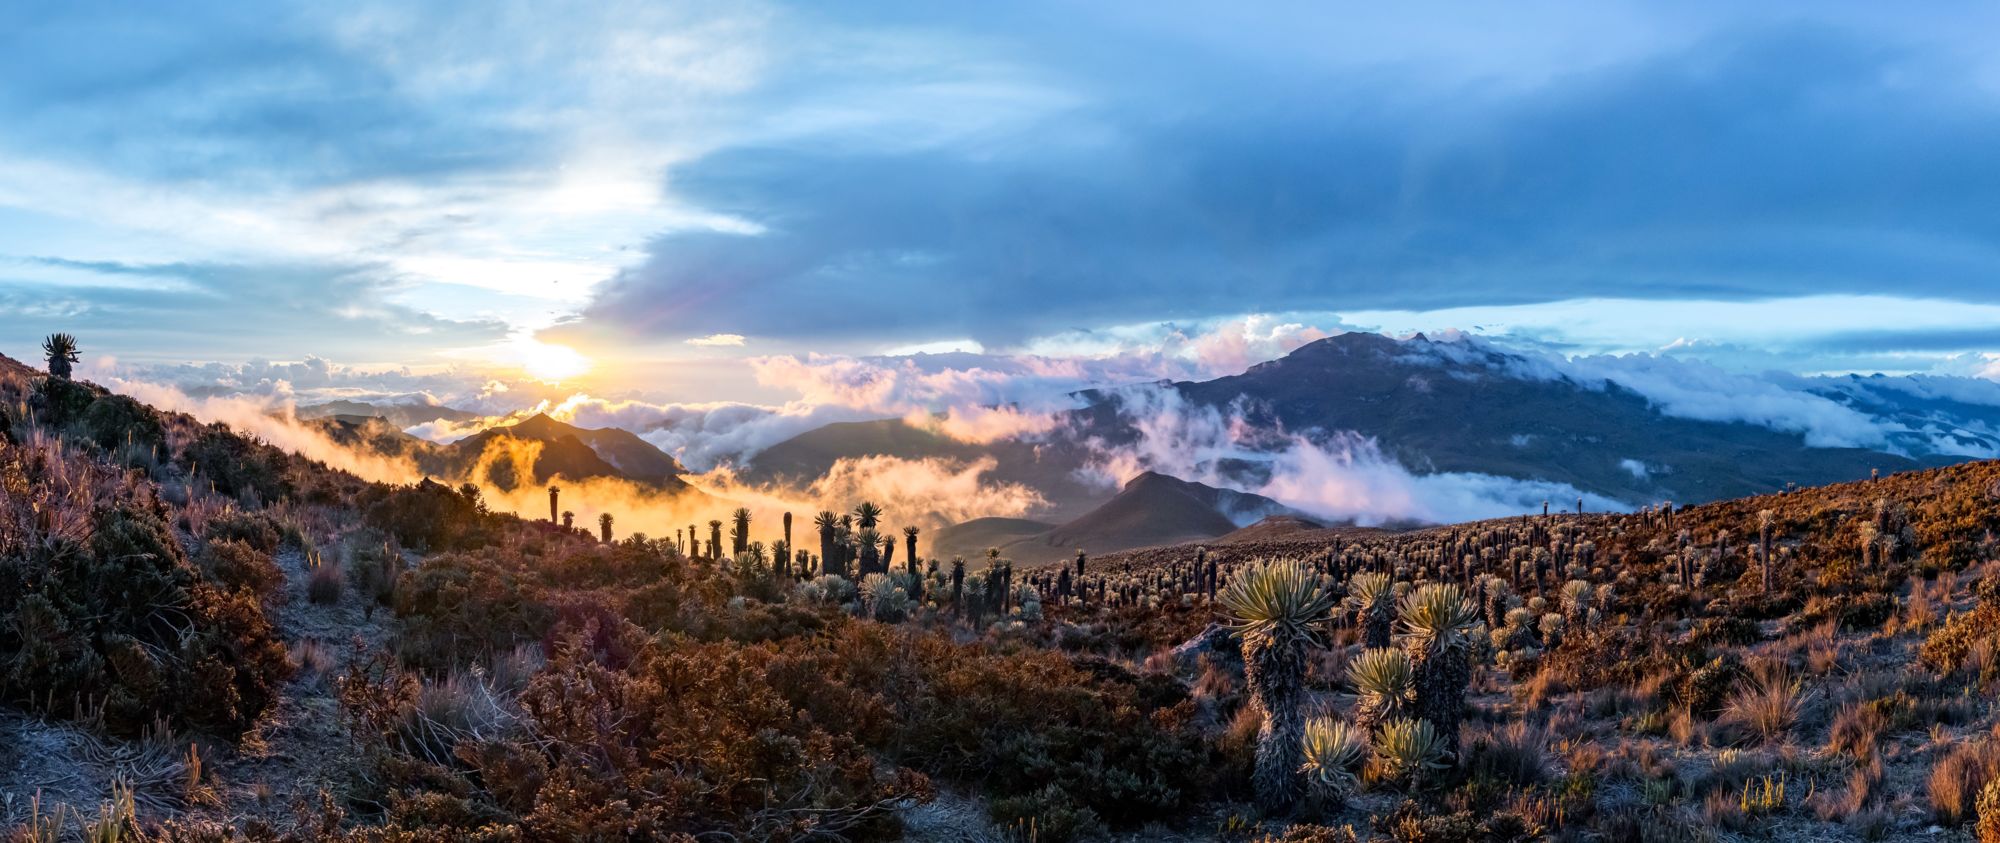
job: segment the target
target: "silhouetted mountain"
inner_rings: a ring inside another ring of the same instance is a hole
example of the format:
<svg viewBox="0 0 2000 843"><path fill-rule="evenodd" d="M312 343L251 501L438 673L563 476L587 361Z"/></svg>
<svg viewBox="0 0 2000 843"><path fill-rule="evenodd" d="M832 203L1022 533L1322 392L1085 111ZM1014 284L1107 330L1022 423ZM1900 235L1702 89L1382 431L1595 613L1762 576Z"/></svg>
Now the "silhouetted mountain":
<svg viewBox="0 0 2000 843"><path fill-rule="evenodd" d="M573 436L588 446L604 461L613 466L622 477L647 482L656 482L685 474L686 470L677 460L635 434L619 428L581 428L554 420L543 414L539 414L508 429L509 434L517 438L529 438L547 442Z"/></svg>
<svg viewBox="0 0 2000 843"><path fill-rule="evenodd" d="M382 418L400 430L434 421L463 422L479 418L479 414L438 404L404 403L375 403L347 400L337 400L318 404L302 405L295 408L296 417L303 420L337 417Z"/></svg>
<svg viewBox="0 0 2000 843"><path fill-rule="evenodd" d="M405 433L400 425L381 416L338 414L318 417L301 417L305 424L315 426L336 443L382 455L409 459L421 466L434 464L442 458L440 446L430 441Z"/></svg>
<svg viewBox="0 0 2000 843"><path fill-rule="evenodd" d="M1144 472L1127 483L1117 495L1086 514L1025 544L1097 553L1225 535L1264 516L1291 510L1267 498L1187 481L1154 472Z"/></svg>
<svg viewBox="0 0 2000 843"><path fill-rule="evenodd" d="M1078 549L1095 554L1223 536L1237 531L1239 527L1273 515L1296 513L1268 498L1187 481L1154 472L1145 472L1129 481L1117 495L1083 515L1057 527L1025 519L985 518L939 531L933 544L940 555L961 555L972 559L989 547L999 547L1018 563L1033 565L1066 559Z"/></svg>
<svg viewBox="0 0 2000 843"><path fill-rule="evenodd" d="M678 476L686 472L676 460L630 432L614 428L582 429L539 414L516 424L491 428L438 449L436 471L452 476L462 476L484 463L487 480L505 489L524 483L544 484L559 476L574 479L606 477L627 479L670 491L691 488ZM514 459L499 457L516 453L525 458L527 451L513 449L524 442L537 444L531 468L532 478L518 477Z"/></svg>

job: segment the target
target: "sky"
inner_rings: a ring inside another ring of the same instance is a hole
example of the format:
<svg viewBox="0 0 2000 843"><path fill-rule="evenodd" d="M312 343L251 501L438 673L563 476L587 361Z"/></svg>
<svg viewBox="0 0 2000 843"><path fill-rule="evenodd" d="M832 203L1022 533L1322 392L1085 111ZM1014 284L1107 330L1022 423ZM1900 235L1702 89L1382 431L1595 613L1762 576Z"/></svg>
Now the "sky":
<svg viewBox="0 0 2000 843"><path fill-rule="evenodd" d="M31 360L43 334L73 332L98 370L132 365L237 381L379 371L490 396L508 373L657 401L789 401L806 393L776 360L836 360L961 351L1024 359L1036 373L1087 360L1077 378L1226 373L1337 330L1462 331L1553 355L1649 354L1694 359L1734 372L1992 374L2000 334L2000 54L1988 48L2000 6L1949 2L1908 8L1858 3L1026 3L10 3L0 47L0 353Z"/></svg>

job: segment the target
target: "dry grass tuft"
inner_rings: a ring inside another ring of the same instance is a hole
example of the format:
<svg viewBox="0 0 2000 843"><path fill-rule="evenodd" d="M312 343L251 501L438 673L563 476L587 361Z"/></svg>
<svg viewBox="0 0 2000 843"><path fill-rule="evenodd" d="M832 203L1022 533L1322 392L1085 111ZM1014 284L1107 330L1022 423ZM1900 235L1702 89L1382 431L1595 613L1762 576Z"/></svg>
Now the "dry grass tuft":
<svg viewBox="0 0 2000 843"><path fill-rule="evenodd" d="M1889 725L1887 717L1880 706L1860 704L1849 704L1841 707L1832 720L1827 749L1829 753L1847 753L1858 759L1875 758L1879 753L1879 744L1882 734Z"/></svg>
<svg viewBox="0 0 2000 843"><path fill-rule="evenodd" d="M1800 723L1812 698L1801 679L1793 675L1788 667L1779 661L1760 663L1728 699L1721 720L1726 723L1741 727L1766 744L1783 743Z"/></svg>
<svg viewBox="0 0 2000 843"><path fill-rule="evenodd" d="M312 567L308 574L307 592L309 600L315 605L333 605L339 602L344 586L344 578L340 569L333 565L322 563Z"/></svg>
<svg viewBox="0 0 2000 843"><path fill-rule="evenodd" d="M1973 817L1976 801L1982 788L2000 772L2000 745L1989 739L1956 745L1934 765L1928 780L1928 796L1932 811L1940 825L1953 826L1968 821Z"/></svg>

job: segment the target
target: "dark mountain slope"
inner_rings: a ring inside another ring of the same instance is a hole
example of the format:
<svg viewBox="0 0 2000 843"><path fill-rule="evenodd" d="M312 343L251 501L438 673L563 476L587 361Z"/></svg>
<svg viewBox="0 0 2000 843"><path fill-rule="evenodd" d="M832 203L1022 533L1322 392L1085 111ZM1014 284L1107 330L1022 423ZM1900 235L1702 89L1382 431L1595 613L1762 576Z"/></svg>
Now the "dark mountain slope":
<svg viewBox="0 0 2000 843"><path fill-rule="evenodd" d="M1242 525L1273 515L1295 515L1290 509L1261 496L1217 488L1148 471L1129 481L1116 496L1072 521L1054 527L1025 519L981 519L939 532L934 546L940 554L975 558L988 547L998 547L1018 563L1033 565L1066 559L1078 549L1095 554L1223 536L1235 532Z"/></svg>
<svg viewBox="0 0 2000 843"><path fill-rule="evenodd" d="M1807 448L1802 436L1747 424L1701 421L1663 415L1638 394L1613 383L1598 389L1563 377L1522 376L1532 362L1475 345L1433 342L1421 336L1401 341L1370 333L1350 333L1320 340L1238 375L1174 386L1189 402L1219 408L1243 398L1248 420L1291 430L1353 431L1377 438L1387 452L1414 470L1479 473L1557 481L1632 503L1660 498L1710 500L1783 490L1787 482L1811 485L1867 477L1872 469L1896 471L1919 467L1912 459L1859 448Z"/></svg>
<svg viewBox="0 0 2000 843"><path fill-rule="evenodd" d="M672 457L633 433L619 428L582 428L556 421L545 415L539 415L508 428L512 436L547 442L558 441L566 437L574 437L589 447L605 462L613 466L624 477L645 482L660 482L686 473L685 468Z"/></svg>
<svg viewBox="0 0 2000 843"><path fill-rule="evenodd" d="M678 476L684 472L675 460L631 433L616 429L582 429L539 415L514 425L491 428L437 449L423 465L426 470L446 476L466 476L487 459L486 479L504 489L527 483L544 484L560 476L574 479L623 478L668 491L680 491L692 488ZM530 467L531 477L521 477L510 459L493 458L510 452L511 447L529 443L540 446Z"/></svg>
<svg viewBox="0 0 2000 843"><path fill-rule="evenodd" d="M1636 505L1662 500L1697 502L1783 490L1788 483L1815 485L1952 462L1958 457L1929 455L1918 459L1867 449L1809 447L1803 435L1745 423L1706 421L1665 415L1642 395L1615 382L1581 382L1551 371L1543 362L1475 343L1350 333L1317 341L1243 373L1203 382L1162 383L1188 410L1242 416L1257 428L1318 435L1352 432L1374 439L1387 455L1415 473L1458 472L1552 481ZM1122 390L1091 390L1076 395L1085 406L1069 413L1056 429L1038 442L959 443L893 420L827 426L775 446L754 459L751 474L762 480L816 477L841 458L879 454L911 458L936 457L965 461L991 456L999 462L993 479L1022 483L1042 492L1052 505L1033 517L1057 521L1074 519L1112 494L1082 480L1098 449L1131 444L1139 435ZM1267 467L1253 460L1211 467L1255 489Z"/></svg>
<svg viewBox="0 0 2000 843"><path fill-rule="evenodd" d="M410 403L375 403L347 400L336 400L322 403L298 406L294 411L297 418L305 420L335 417L370 417L381 418L400 429L435 421L464 422L479 418L479 414L442 405Z"/></svg>
<svg viewBox="0 0 2000 843"><path fill-rule="evenodd" d="M974 519L940 528L932 533L928 553L938 558L948 560L956 556L971 560L983 555L988 548L995 547L1006 548L1020 542L1049 532L1060 525L1030 519L999 517L987 517Z"/></svg>

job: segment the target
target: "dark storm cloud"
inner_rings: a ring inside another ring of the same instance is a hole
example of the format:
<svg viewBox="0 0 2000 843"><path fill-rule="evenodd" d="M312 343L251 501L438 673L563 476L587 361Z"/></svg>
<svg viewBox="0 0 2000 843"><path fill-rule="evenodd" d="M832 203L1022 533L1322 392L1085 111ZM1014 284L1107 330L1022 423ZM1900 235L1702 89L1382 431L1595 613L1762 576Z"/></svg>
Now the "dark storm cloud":
<svg viewBox="0 0 2000 843"><path fill-rule="evenodd" d="M1439 84L1408 67L1357 76L1250 70L1153 79L1145 95L1119 96L1135 79L1099 80L1102 98L973 146L786 144L724 150L674 170L668 183L687 202L763 224L763 234L669 233L649 244L649 260L614 279L586 312L586 322L660 336L738 333L760 338L913 340L968 336L999 344L1078 326L1276 309L1437 308L1551 301L1584 296L1749 299L1832 293L1874 293L1999 301L2000 171L1988 163L2000 140L2000 109L1965 66L1840 28L1787 25L1718 34L1670 53L1559 76L1534 87Z"/></svg>

